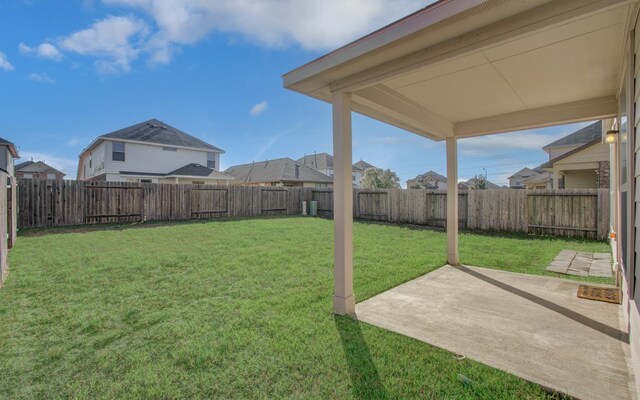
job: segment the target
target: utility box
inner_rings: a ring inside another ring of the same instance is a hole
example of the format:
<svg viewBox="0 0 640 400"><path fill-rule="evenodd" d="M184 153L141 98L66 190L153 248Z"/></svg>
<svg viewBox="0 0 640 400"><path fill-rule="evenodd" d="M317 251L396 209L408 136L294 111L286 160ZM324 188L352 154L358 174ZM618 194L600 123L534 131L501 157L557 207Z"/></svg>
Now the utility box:
<svg viewBox="0 0 640 400"><path fill-rule="evenodd" d="M310 215L313 216L317 216L317 201L311 201L310 204Z"/></svg>

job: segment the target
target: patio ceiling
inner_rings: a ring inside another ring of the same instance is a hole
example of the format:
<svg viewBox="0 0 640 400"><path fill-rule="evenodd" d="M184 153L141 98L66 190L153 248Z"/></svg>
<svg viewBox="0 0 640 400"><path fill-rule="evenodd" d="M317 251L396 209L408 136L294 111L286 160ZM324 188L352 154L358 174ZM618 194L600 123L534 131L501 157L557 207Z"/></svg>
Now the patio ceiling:
<svg viewBox="0 0 640 400"><path fill-rule="evenodd" d="M636 2L628 0L498 0L478 1L443 0L289 73L284 76L285 87L331 103L333 93L352 92L351 110L435 140L442 140L448 137L459 138L610 117L617 114L616 94L621 80L623 52L632 8Z"/></svg>

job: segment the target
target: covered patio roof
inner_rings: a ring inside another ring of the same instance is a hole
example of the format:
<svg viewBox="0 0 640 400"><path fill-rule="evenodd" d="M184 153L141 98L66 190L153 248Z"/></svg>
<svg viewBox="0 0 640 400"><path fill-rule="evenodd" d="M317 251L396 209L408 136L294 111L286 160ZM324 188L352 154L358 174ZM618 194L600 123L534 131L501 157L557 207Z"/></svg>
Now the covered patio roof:
<svg viewBox="0 0 640 400"><path fill-rule="evenodd" d="M632 25L637 15L638 0L441 0L425 8L284 75L284 87L332 103L334 156L334 309L337 314L355 314L352 275L352 212L353 200L351 180L352 149L351 112L355 111L433 140L446 140L447 172L447 260L450 265L459 265L458 238L458 165L457 140L462 138L613 117L618 114L618 95L625 74L631 76L633 57L625 58L635 46Z"/></svg>
<svg viewBox="0 0 640 400"><path fill-rule="evenodd" d="M459 138L610 117L618 114L616 97L622 71L621 62L634 0L562 0L496 1L442 0L284 75L285 87L328 102L336 92L352 93L351 110L435 140L455 137Z"/></svg>

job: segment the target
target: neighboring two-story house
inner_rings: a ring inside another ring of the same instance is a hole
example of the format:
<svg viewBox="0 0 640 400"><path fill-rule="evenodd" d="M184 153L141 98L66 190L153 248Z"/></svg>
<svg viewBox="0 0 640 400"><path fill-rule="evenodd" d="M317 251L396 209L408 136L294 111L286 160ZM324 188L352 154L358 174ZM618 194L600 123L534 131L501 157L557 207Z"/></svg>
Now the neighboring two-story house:
<svg viewBox="0 0 640 400"><path fill-rule="evenodd" d="M15 165L15 174L16 178L31 179L63 180L65 175L64 173L54 168L42 161L27 161Z"/></svg>
<svg viewBox="0 0 640 400"><path fill-rule="evenodd" d="M233 184L237 185L256 186L282 186L305 187L331 187L333 182L333 178L290 158L282 158L229 167L225 172L234 178Z"/></svg>
<svg viewBox="0 0 640 400"><path fill-rule="evenodd" d="M406 180L407 189L418 189L441 190L447 190L447 179L446 177L435 172L431 170L427 172L419 175L412 179Z"/></svg>
<svg viewBox="0 0 640 400"><path fill-rule="evenodd" d="M233 178L219 171L220 159L223 150L156 119L152 119L96 138L80 155L77 176L78 180L156 183L217 184L227 184Z"/></svg>
<svg viewBox="0 0 640 400"><path fill-rule="evenodd" d="M11 142L5 139L0 138L0 169L7 173L10 176L14 176L14 160L19 159L18 151L15 145Z"/></svg>
<svg viewBox="0 0 640 400"><path fill-rule="evenodd" d="M549 161L540 166L552 175L553 187L559 189L604 188L609 188L610 184L609 174L610 168L610 146L602 141L603 134L602 121L598 121L558 140L542 148L549 154Z"/></svg>
<svg viewBox="0 0 640 400"><path fill-rule="evenodd" d="M333 156L327 153L315 153L312 155L306 155L298 159L297 162L302 164L326 175L333 178L334 174L333 169ZM375 166L365 161L361 160L353 164L352 175L353 186L356 188L360 188L362 179L366 170L372 168L376 168Z"/></svg>
<svg viewBox="0 0 640 400"><path fill-rule="evenodd" d="M525 181L540 174L545 172L544 170L537 168L533 169L531 168L525 167L509 177L508 178L509 183L509 187L515 189L523 189L527 187Z"/></svg>

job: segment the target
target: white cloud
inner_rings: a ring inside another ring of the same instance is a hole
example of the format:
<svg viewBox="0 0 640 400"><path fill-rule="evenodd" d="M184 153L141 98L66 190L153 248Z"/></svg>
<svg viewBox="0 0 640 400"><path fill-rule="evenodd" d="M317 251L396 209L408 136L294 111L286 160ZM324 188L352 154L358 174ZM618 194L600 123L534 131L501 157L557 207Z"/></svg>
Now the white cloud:
<svg viewBox="0 0 640 400"><path fill-rule="evenodd" d="M77 146L79 143L79 139L75 138L71 138L73 139L68 140L67 145L73 147Z"/></svg>
<svg viewBox="0 0 640 400"><path fill-rule="evenodd" d="M249 114L252 116L257 116L263 113L268 107L268 102L265 100L261 102L254 105L251 109Z"/></svg>
<svg viewBox="0 0 640 400"><path fill-rule="evenodd" d="M15 69L11 63L10 64L4 53L0 52L0 69L10 72L15 70L13 69Z"/></svg>
<svg viewBox="0 0 640 400"><path fill-rule="evenodd" d="M49 43L43 43L35 47L31 47L21 42L19 45L19 49L20 53L26 55L33 54L40 58L53 60L58 61L63 59L63 55L56 46Z"/></svg>
<svg viewBox="0 0 640 400"><path fill-rule="evenodd" d="M78 160L74 159L37 152L31 151L20 151L20 161L34 160L35 161L42 161L66 174L66 179L74 179L76 175Z"/></svg>
<svg viewBox="0 0 640 400"><path fill-rule="evenodd" d="M41 83L54 84L55 82L54 80L49 77L46 73L31 73L28 77L28 79L32 81Z"/></svg>
<svg viewBox="0 0 640 400"><path fill-rule="evenodd" d="M93 24L90 28L76 32L60 41L60 46L65 50L79 54L97 57L96 66L99 72L106 73L121 73L130 71L130 62L137 58L140 52L140 45L148 34L148 26L141 20L131 17L119 17L111 16Z"/></svg>
<svg viewBox="0 0 640 400"><path fill-rule="evenodd" d="M194 43L212 31L238 33L248 41L273 47L281 47L294 45L313 50L334 48L421 8L434 1L416 0L335 0L313 1L285 0L276 1L270 0L216 0L102 0L106 4L121 5L142 9L153 17L159 29L161 36L172 42L181 44Z"/></svg>
<svg viewBox="0 0 640 400"><path fill-rule="evenodd" d="M542 147L552 142L565 135L562 133L544 133L537 131L525 131L521 132L517 132L477 137L459 140L460 152L462 155L473 156L490 156L500 153L534 151L542 151Z"/></svg>
<svg viewBox="0 0 640 400"><path fill-rule="evenodd" d="M214 31L234 35L250 43L275 48L283 48L294 46L309 50L327 50L335 48L430 4L434 0L329 0L319 1L277 0L101 0L105 4L120 7L124 6L145 14L153 21L153 27L148 26L143 20L133 16L111 16L96 22L90 27L72 34L53 44L45 43L33 48L21 43L18 49L25 54L34 53L40 57L57 60L63 57L61 50L96 57L96 67L102 73L124 73L131 70L131 62L143 54L148 55L147 64L168 64L180 50L181 46L195 43Z"/></svg>

